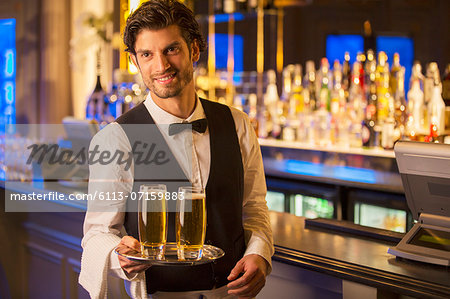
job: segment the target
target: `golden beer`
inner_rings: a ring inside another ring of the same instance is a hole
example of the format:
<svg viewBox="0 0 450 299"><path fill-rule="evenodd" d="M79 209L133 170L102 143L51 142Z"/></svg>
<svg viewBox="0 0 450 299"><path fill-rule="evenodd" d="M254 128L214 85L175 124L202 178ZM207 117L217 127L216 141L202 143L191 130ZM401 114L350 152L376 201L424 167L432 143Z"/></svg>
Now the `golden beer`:
<svg viewBox="0 0 450 299"><path fill-rule="evenodd" d="M165 212L145 212L139 213L139 237L142 245L147 246L160 246L166 243L166 232L167 218Z"/></svg>
<svg viewBox="0 0 450 299"><path fill-rule="evenodd" d="M165 185L142 185L140 190L142 195L139 202L138 217L139 239L141 246L141 251L144 256L159 259L163 259L167 236L167 204L164 195L166 191Z"/></svg>
<svg viewBox="0 0 450 299"><path fill-rule="evenodd" d="M189 191L185 192L185 198L178 201L178 209L176 215L176 238L179 258L197 260L202 258L202 250L206 233L206 198L204 192L195 193L193 192L189 194Z"/></svg>

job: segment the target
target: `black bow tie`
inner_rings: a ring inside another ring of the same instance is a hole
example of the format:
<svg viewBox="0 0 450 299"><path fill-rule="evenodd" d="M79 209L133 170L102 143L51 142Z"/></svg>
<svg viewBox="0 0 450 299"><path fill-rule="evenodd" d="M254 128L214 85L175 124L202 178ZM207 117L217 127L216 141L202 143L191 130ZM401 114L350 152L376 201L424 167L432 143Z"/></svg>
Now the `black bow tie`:
<svg viewBox="0 0 450 299"><path fill-rule="evenodd" d="M200 133L204 133L206 130L207 126L207 122L206 118L202 118L204 119L199 119L192 122L180 123L174 123L169 125L169 136L171 136L179 133L183 131L183 130L190 129L192 125L192 130L194 130Z"/></svg>

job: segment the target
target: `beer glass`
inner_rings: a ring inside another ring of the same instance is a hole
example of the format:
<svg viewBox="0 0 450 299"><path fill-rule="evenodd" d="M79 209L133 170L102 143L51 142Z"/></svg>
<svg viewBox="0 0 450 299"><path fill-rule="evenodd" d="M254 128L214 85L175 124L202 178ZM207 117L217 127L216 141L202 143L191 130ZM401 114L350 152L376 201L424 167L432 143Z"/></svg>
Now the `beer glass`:
<svg viewBox="0 0 450 299"><path fill-rule="evenodd" d="M200 260L202 257L204 240L206 233L206 196L204 191L202 188L192 187L180 187L179 190L177 202L176 221L176 232L177 252L179 260Z"/></svg>
<svg viewBox="0 0 450 299"><path fill-rule="evenodd" d="M139 239L141 246L141 251L142 255L150 259L160 260L164 259L165 248L167 237L167 205L165 197L166 191L166 186L162 184L144 184L140 186L138 210L138 217Z"/></svg>

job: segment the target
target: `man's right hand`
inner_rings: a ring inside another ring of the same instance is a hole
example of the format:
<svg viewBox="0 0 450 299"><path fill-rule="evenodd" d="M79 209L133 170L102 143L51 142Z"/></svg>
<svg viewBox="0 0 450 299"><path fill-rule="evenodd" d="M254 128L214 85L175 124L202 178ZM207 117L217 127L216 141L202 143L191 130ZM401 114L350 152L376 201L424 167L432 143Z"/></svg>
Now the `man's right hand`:
<svg viewBox="0 0 450 299"><path fill-rule="evenodd" d="M148 269L152 265L148 264L130 260L120 255L118 257L121 268L128 274L134 274L139 273ZM118 246L121 252L125 253L129 253L135 251L139 251L140 253L141 247L139 241L134 238L130 236L126 236L121 239L121 241Z"/></svg>

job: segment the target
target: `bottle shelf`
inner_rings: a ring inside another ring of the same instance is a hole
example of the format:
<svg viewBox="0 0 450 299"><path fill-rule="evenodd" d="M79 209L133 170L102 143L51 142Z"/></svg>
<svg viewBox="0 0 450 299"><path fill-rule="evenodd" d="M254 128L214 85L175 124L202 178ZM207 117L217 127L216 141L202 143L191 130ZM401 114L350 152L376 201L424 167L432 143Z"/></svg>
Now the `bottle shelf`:
<svg viewBox="0 0 450 299"><path fill-rule="evenodd" d="M353 154L367 156L389 158L395 159L395 155L393 150L389 150L374 148L359 148L345 147L336 145L332 145L324 147L319 147L315 144L311 144L295 141L288 141L273 139L268 139L260 138L259 142L261 146L283 148L289 148L296 149L317 151L328 152L340 153L345 154Z"/></svg>

